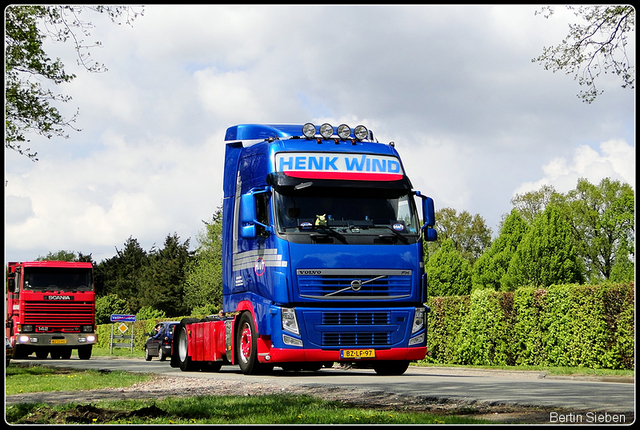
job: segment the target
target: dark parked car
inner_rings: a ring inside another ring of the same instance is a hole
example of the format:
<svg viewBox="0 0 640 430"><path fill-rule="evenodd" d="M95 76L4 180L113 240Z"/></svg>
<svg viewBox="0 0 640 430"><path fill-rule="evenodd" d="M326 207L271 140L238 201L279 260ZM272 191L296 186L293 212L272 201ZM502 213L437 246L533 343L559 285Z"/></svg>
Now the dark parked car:
<svg viewBox="0 0 640 430"><path fill-rule="evenodd" d="M154 357L158 357L160 361L164 361L171 353L171 347L174 328L180 323L176 321L168 321L164 322L161 322L156 325L151 333L146 333L148 337L145 346L145 360L150 361Z"/></svg>

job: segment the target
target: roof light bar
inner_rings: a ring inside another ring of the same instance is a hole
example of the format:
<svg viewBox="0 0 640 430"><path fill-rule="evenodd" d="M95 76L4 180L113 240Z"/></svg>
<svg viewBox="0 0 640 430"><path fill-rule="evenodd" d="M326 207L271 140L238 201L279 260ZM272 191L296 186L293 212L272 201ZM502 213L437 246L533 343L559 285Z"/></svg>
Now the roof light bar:
<svg viewBox="0 0 640 430"><path fill-rule="evenodd" d="M337 135L340 140L347 141L351 141L355 144L356 140L361 141L369 139L373 139L371 134L365 126L359 124L353 131L347 124L341 124L337 129ZM320 137L317 136L318 132L323 140L327 140L334 139L337 144L338 140L334 136L334 127L327 123L322 124L319 128L311 123L307 123L302 126L302 135L308 139L317 139L320 144Z"/></svg>

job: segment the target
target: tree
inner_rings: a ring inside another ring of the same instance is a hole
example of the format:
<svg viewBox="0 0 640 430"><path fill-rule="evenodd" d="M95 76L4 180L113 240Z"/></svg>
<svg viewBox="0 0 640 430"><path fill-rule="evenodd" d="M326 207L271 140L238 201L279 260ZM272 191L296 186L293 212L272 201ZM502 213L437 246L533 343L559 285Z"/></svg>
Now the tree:
<svg viewBox="0 0 640 430"><path fill-rule="evenodd" d="M532 224L534 220L539 214L543 213L548 204L552 202L554 198L558 194L553 186L549 185L543 185L539 190L527 192L523 194L517 194L511 199L511 203L527 223Z"/></svg>
<svg viewBox="0 0 640 430"><path fill-rule="evenodd" d="M527 285L537 287L546 287L555 284L580 283L584 281L582 264L578 254L570 223L561 209L556 205L549 205L541 215L535 219L534 223L522 240L509 264L508 270L501 282L501 289L508 291L513 291L518 287Z"/></svg>
<svg viewBox="0 0 640 430"><path fill-rule="evenodd" d="M456 249L453 240L450 238L444 241L438 250L431 255L429 259L425 270L427 274L428 282L428 295L433 296L466 295L470 293L471 287L471 263L461 255Z"/></svg>
<svg viewBox="0 0 640 430"><path fill-rule="evenodd" d="M588 279L592 282L612 278L613 274L618 281L633 280L633 269L635 234L634 213L634 191L629 185L606 178L597 185L590 184L588 180L580 178L575 189L566 194L565 206L566 212L578 247L578 251L584 262ZM620 265L616 270L615 265Z"/></svg>
<svg viewBox="0 0 640 430"><path fill-rule="evenodd" d="M148 264L148 257L147 252L143 250L136 239L131 237L125 242L123 251L116 248L117 255L109 259L104 260L96 267L96 276L102 280L103 286L102 292L105 294L114 294L123 299L128 301L130 306L131 310L136 311L140 308L139 287L142 271Z"/></svg>
<svg viewBox="0 0 640 430"><path fill-rule="evenodd" d="M100 6L54 5L22 6L10 5L5 10L5 147L11 149L37 162L37 153L21 146L27 141L26 133L35 132L48 138L55 136L66 137L65 130L72 128L77 114L70 118L64 118L52 102L68 102L71 97L54 93L51 89L43 87L43 81L55 85L72 82L76 75L66 73L60 59L52 60L43 49L43 41L48 37L57 42L73 41L78 58L78 63L91 72L107 71L103 64L89 62L90 53L88 49L101 44L85 45L83 37L90 36L91 23L80 20L81 13L86 10L107 14L113 22L119 22L123 17L129 25L141 12L137 12L130 6Z"/></svg>
<svg viewBox="0 0 640 430"><path fill-rule="evenodd" d="M489 288L497 291L501 289L502 283L502 279L506 274L510 263L515 254L518 247L529 228L528 224L521 215L520 211L514 208L504 221L499 235L475 263L473 269L473 289L478 289Z"/></svg>
<svg viewBox="0 0 640 430"><path fill-rule="evenodd" d="M473 264L491 242L491 229L488 228L484 219L477 214L473 216L468 211L462 211L459 215L454 208L444 208L436 212L438 236L438 244L444 243L447 239L451 239L455 249L472 264Z"/></svg>
<svg viewBox="0 0 640 430"><path fill-rule="evenodd" d="M198 245L194 257L186 271L186 275L184 291L184 300L192 312L205 314L214 313L222 307L222 211L219 207L209 223L204 221L205 227L204 232L199 232L197 237Z"/></svg>
<svg viewBox="0 0 640 430"><path fill-rule="evenodd" d="M584 20L585 24L569 24L569 35L557 46L543 48L543 54L531 61L541 63L546 70L557 71L563 71L569 75L573 75L580 85L586 87L578 95L585 103L592 103L603 91L596 87L595 80L603 73L614 73L622 79L622 88L634 89L635 75L635 67L629 63L629 59L626 52L628 33L635 29L635 8L630 5L623 6L615 5L594 5L577 7L567 6L578 17ZM548 18L554 13L553 7L545 7L539 12Z"/></svg>
<svg viewBox="0 0 640 430"><path fill-rule="evenodd" d="M41 256L36 259L36 261L57 261L80 262L86 262L93 263L92 254L85 255L80 252L76 253L72 251L60 250L55 253L50 252L44 257Z"/></svg>
<svg viewBox="0 0 640 430"><path fill-rule="evenodd" d="M150 307L162 311L168 316L177 316L184 315L187 311L187 307L184 302L184 293L185 271L192 254L189 250L189 238L182 243L176 233L166 238L162 249L150 252L148 264L142 269L138 286L139 290L138 296L142 307Z"/></svg>

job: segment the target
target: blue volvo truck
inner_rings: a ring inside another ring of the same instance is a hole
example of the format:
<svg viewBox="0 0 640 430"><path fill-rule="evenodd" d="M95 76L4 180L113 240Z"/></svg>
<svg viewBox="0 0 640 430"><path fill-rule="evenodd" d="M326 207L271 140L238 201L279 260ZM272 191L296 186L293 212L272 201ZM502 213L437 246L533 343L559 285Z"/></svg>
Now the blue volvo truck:
<svg viewBox="0 0 640 430"><path fill-rule="evenodd" d="M200 320L186 319L176 328L171 365L186 370L204 369L217 370L224 364L238 364L244 374L271 372L275 365L285 370L316 370L339 362L374 368L377 374L402 375L411 361L424 359L427 351L427 280L424 272L423 242L436 240L433 200L414 190L393 143L379 143L365 126L307 125L277 125L247 124L230 127L226 132L226 151L224 164L223 237L223 313ZM423 210L420 222L417 206Z"/></svg>

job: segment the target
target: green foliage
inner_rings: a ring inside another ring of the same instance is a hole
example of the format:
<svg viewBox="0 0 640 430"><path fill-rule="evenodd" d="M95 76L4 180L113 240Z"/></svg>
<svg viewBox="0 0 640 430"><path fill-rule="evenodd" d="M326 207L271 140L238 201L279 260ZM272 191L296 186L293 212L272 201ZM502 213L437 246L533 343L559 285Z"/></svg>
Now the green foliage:
<svg viewBox="0 0 640 430"><path fill-rule="evenodd" d="M444 208L436 212L438 238L437 242L430 247L434 251L446 241L451 240L455 248L461 255L464 258L473 264L491 243L491 230L486 225L484 218L477 214L473 216L468 211L462 211L459 215L454 208Z"/></svg>
<svg viewBox="0 0 640 430"><path fill-rule="evenodd" d="M634 283L625 284L583 285L553 285L547 288L522 287L512 293L487 290L474 290L470 296L454 297L431 297L427 303L430 307L428 348L430 352L429 362L455 364L578 367L617 369L634 369Z"/></svg>
<svg viewBox="0 0 640 430"><path fill-rule="evenodd" d="M504 222L499 236L491 245L480 257L476 262L473 268L473 289L490 288L494 290L500 290L502 285L502 278L506 275L510 262L514 256L519 244L529 228L518 210L514 209Z"/></svg>
<svg viewBox="0 0 640 430"><path fill-rule="evenodd" d="M489 290L476 290L471 294L469 311L462 319L460 330L457 335L457 342L458 348L456 360L456 364L464 364L487 365L491 364L504 365L513 365L513 358L511 334L513 307L513 293L499 293Z"/></svg>
<svg viewBox="0 0 640 430"><path fill-rule="evenodd" d="M138 287L141 307L152 307L161 311L170 316L182 315L188 311L184 301L184 293L185 271L191 257L189 249L189 238L181 244L178 236L174 234L167 237L162 249L153 251L148 255L148 259L140 274Z"/></svg>
<svg viewBox="0 0 640 430"><path fill-rule="evenodd" d="M125 300L120 298L115 294L109 294L104 296L96 298L96 324L106 324L110 322L110 315L115 314L129 314L130 310L128 302Z"/></svg>
<svg viewBox="0 0 640 430"><path fill-rule="evenodd" d="M222 305L222 212L220 207L217 211L210 222L205 222L205 231L197 236L198 246L194 257L186 269L184 292L185 305L194 313L212 314L217 312Z"/></svg>
<svg viewBox="0 0 640 430"><path fill-rule="evenodd" d="M130 6L24 5L10 5L5 10L5 146L37 162L36 153L27 148L22 148L22 144L28 141L25 136L28 132L34 132L49 138L54 136L67 137L64 130L71 128L77 114L69 119L64 118L52 103L59 102L67 102L72 98L54 92L44 86L43 81L55 85L72 82L76 75L66 73L60 59L52 60L43 49L43 42L48 38L56 42L74 41L78 62L91 72L107 70L102 64L88 64L88 49L101 43L88 44L83 40L83 36L90 36L88 29L93 27L91 23L82 21L79 16L85 10L106 14L115 22L123 15L129 25L139 14Z"/></svg>
<svg viewBox="0 0 640 430"><path fill-rule="evenodd" d="M540 287L544 287L554 284L583 282L582 265L578 257L574 240L569 222L559 208L554 205L549 205L540 216L535 219L532 227L523 238L510 262L507 272L501 283L503 290L512 291L518 286L529 285Z"/></svg>
<svg viewBox="0 0 640 430"><path fill-rule="evenodd" d="M456 249L452 239L446 239L434 254L430 256L425 269L428 276L429 288L428 294L432 296L457 295L464 295L469 293L471 289L471 265L468 260L464 259Z"/></svg>
<svg viewBox="0 0 640 430"><path fill-rule="evenodd" d="M569 33L558 46L543 47L543 53L531 61L541 63L545 69L553 72L562 71L566 74L573 75L580 85L586 87L585 91L580 91L578 95L585 103L592 103L603 91L597 89L595 82L602 72L617 75L622 81L622 88L634 89L635 77L635 69L629 62L626 50L628 34L633 34L635 27L635 8L630 5L591 5L578 7L566 6L580 19L579 23L569 25ZM552 6L546 6L539 12L548 18L553 14L554 10Z"/></svg>
<svg viewBox="0 0 640 430"><path fill-rule="evenodd" d="M136 320L145 320L158 319L162 319L167 317L164 311L156 309L152 307L148 306L143 306L136 314Z"/></svg>
<svg viewBox="0 0 640 430"><path fill-rule="evenodd" d="M604 279L611 279L614 272L618 281L633 281L631 268L634 252L635 233L634 194L633 189L628 185L606 178L597 185L592 184L582 177L578 182L575 190L570 191L566 196L564 209L571 224L576 242L578 246L577 250L585 262L587 276L591 282L598 282Z"/></svg>

